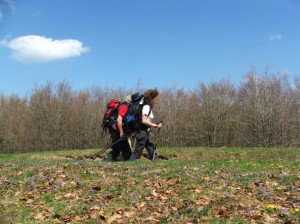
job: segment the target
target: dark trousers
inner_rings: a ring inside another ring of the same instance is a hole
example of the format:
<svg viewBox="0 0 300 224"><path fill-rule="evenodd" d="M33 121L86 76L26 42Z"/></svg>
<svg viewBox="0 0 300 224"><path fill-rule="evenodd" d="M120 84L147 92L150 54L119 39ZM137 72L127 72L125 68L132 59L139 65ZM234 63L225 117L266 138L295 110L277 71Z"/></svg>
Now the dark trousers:
<svg viewBox="0 0 300 224"><path fill-rule="evenodd" d="M136 134L136 144L135 149L130 158L130 160L136 160L140 158L143 152L144 148L146 148L148 152L149 156L149 159L152 160L153 156L153 155L155 152L155 146L151 140L149 134L150 133L146 130L142 130Z"/></svg>
<svg viewBox="0 0 300 224"><path fill-rule="evenodd" d="M130 159L132 153L131 150L130 146L127 139L124 139L115 144L111 147L112 149L105 160L106 161L116 161L122 151L122 155L125 161ZM120 138L119 134L117 133L110 133L111 135L111 142L113 143L119 140Z"/></svg>

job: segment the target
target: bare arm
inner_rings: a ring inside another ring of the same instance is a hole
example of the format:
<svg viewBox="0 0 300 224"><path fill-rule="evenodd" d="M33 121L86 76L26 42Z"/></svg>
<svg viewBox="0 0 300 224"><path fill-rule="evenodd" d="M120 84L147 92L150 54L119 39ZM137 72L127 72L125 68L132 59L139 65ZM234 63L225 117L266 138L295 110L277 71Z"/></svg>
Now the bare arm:
<svg viewBox="0 0 300 224"><path fill-rule="evenodd" d="M157 124L152 122L149 120L148 121L148 116L146 115L142 115L142 124L143 124L149 127L160 128L162 128L163 124L161 123Z"/></svg>
<svg viewBox="0 0 300 224"><path fill-rule="evenodd" d="M124 133L123 132L122 123L123 117L120 115L118 115L117 120L117 125L119 132L121 138L122 138Z"/></svg>

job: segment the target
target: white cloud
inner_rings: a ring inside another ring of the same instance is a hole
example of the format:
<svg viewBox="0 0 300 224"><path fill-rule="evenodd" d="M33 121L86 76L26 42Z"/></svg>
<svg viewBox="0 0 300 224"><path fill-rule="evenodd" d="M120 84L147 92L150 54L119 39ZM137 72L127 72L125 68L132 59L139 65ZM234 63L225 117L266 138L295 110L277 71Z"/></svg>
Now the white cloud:
<svg viewBox="0 0 300 224"><path fill-rule="evenodd" d="M269 38L269 40L273 41L274 40L280 40L284 37L280 34L273 34L275 35L270 35Z"/></svg>
<svg viewBox="0 0 300 224"><path fill-rule="evenodd" d="M17 61L25 63L30 62L44 62L57 60L64 59L72 57L77 57L84 53L89 51L89 47L83 47L83 45L80 41L72 39L59 40L55 40L41 36L33 35L29 35L27 36L23 36L7 41L4 40L0 41L0 44L4 45L12 50L12 55L13 59L17 60Z"/></svg>

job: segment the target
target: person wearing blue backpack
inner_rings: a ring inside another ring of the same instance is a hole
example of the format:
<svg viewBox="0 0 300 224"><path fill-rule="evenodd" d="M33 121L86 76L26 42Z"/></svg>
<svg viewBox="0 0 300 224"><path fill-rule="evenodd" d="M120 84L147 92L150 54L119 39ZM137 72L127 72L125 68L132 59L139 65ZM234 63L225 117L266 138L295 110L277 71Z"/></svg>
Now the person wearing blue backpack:
<svg viewBox="0 0 300 224"><path fill-rule="evenodd" d="M151 128L159 128L159 129L163 127L163 124L161 123L158 124L153 122L154 116L153 112L152 110L154 106L158 101L158 97L159 93L158 93L157 89L152 90L152 89L146 91L143 95L144 97L140 104L142 104L141 119L141 124L138 131L135 133L136 143L135 148L129 160L132 161L136 160L140 158L143 152L144 148L146 148L148 152L150 161L151 160L158 160L158 158L155 154L155 146L150 137Z"/></svg>

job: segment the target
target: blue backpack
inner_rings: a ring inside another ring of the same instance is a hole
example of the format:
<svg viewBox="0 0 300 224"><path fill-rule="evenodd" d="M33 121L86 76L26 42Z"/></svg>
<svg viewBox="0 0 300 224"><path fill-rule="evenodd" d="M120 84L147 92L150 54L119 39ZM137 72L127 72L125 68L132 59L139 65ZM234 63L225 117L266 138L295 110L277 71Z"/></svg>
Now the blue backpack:
<svg viewBox="0 0 300 224"><path fill-rule="evenodd" d="M125 135L128 136L129 136L134 133L139 131L141 129L142 125L142 109L144 105L144 104L140 102L142 101L144 96L141 93L137 92L131 96L131 103L129 104L127 113L126 113L123 125ZM150 115L151 111L151 109L149 113Z"/></svg>

